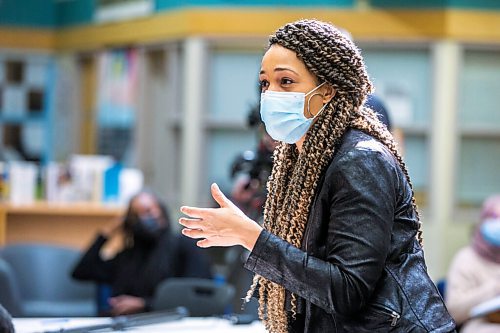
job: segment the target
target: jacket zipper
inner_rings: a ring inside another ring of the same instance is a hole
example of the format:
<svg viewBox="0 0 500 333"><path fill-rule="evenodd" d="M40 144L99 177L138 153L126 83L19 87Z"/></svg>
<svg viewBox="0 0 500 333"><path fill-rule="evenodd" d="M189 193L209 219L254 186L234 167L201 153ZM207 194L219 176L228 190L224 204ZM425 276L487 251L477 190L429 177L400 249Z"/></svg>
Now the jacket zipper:
<svg viewBox="0 0 500 333"><path fill-rule="evenodd" d="M392 317L391 326L392 327L396 326L398 319L399 321L400 316L397 312L393 311L392 310L391 317Z"/></svg>

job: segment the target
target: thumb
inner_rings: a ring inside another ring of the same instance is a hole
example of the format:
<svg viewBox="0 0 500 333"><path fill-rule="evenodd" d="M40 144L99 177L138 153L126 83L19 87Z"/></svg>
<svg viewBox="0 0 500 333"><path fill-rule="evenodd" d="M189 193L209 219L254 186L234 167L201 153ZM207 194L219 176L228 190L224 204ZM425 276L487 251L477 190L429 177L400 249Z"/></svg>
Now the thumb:
<svg viewBox="0 0 500 333"><path fill-rule="evenodd" d="M221 207L227 207L231 205L231 204L230 200L226 198L226 197L222 192L216 183L213 183L211 186L211 191L212 195L215 200L220 206Z"/></svg>

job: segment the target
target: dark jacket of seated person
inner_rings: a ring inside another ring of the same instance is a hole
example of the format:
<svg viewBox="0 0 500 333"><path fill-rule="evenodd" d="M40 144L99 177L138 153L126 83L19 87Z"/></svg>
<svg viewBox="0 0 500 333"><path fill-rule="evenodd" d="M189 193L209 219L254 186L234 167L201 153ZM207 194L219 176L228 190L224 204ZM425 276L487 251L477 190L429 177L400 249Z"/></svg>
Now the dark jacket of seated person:
<svg viewBox="0 0 500 333"><path fill-rule="evenodd" d="M193 240L171 232L170 223L165 205L161 202L157 196L147 191L143 191L133 197L130 201L125 219L117 221L97 236L93 243L83 255L72 272L72 277L79 280L88 280L111 286L111 296L108 300L109 313L103 313L101 308L100 314L119 315L148 311L156 288L161 281L171 277L184 277L211 278L209 261L205 253L198 248ZM120 232L124 235L124 248L113 257L107 260L102 258L100 253L103 246L110 238Z"/></svg>

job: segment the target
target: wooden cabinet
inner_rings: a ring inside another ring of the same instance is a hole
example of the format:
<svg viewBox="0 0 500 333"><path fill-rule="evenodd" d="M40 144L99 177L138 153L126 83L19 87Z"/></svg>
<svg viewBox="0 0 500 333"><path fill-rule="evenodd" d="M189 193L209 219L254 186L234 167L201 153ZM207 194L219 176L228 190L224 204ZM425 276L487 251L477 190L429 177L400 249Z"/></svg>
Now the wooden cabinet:
<svg viewBox="0 0 500 333"><path fill-rule="evenodd" d="M47 243L83 249L91 242L99 230L114 219L124 215L125 207L105 206L101 204L83 203L74 203L62 204L39 202L28 205L15 205L8 203L0 204L0 247L7 244L31 242Z"/></svg>

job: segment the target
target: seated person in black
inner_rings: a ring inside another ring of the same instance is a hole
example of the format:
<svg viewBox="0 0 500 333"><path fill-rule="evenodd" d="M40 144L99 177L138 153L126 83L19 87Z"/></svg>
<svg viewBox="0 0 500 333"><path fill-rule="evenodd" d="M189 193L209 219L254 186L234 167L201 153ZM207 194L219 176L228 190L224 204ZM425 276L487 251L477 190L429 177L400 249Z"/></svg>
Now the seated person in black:
<svg viewBox="0 0 500 333"><path fill-rule="evenodd" d="M172 277L186 277L211 278L210 267L206 254L198 248L192 240L172 232L166 208L155 194L147 191L143 191L133 197L130 201L127 213L124 219L119 221L99 234L95 240L77 264L72 273L72 277L79 280L90 280L102 284L109 284L111 288L111 296L108 300L109 306L109 315L118 315L142 312L150 310L150 303L158 284L165 279ZM112 258L108 260L101 259L100 250L108 239L120 232L124 235L124 248Z"/></svg>

